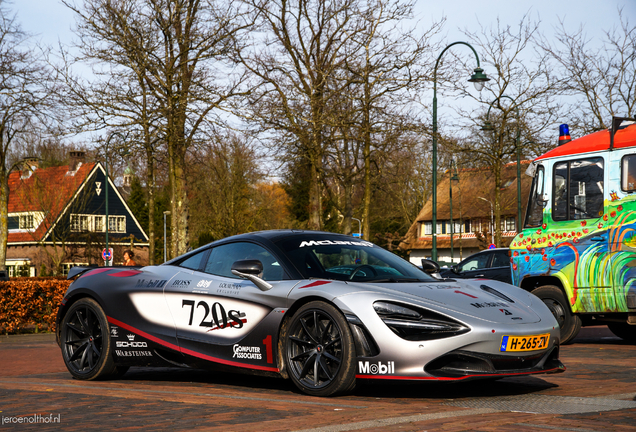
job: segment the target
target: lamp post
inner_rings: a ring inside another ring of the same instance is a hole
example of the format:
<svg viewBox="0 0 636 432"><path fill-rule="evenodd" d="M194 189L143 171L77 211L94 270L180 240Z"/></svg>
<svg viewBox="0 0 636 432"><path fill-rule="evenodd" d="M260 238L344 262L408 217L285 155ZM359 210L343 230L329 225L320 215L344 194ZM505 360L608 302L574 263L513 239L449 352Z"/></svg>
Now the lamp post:
<svg viewBox="0 0 636 432"><path fill-rule="evenodd" d="M125 142L126 137L118 132L112 132L108 137L105 144L105 220L105 245L106 253L109 254L109 205L108 201L109 189L109 183L108 160L108 146L113 136L118 135L122 137ZM110 260L105 260L105 266L109 266L109 261L112 261L113 257L111 255Z"/></svg>
<svg viewBox="0 0 636 432"><path fill-rule="evenodd" d="M167 245L166 226L166 217L171 214L171 211L165 211L163 212L164 226L164 252L164 264L167 260Z"/></svg>
<svg viewBox="0 0 636 432"><path fill-rule="evenodd" d="M358 222L359 224L359 229L358 238L361 238L361 220L356 218L352 217L352 220L354 220Z"/></svg>
<svg viewBox="0 0 636 432"><path fill-rule="evenodd" d="M520 126L520 116L518 107L513 98L503 94L491 102L488 109L485 122L481 129L483 131L494 131L494 127L489 121L489 115L493 104L503 98L507 98L511 100L517 116L517 129L515 147L516 145L517 171L517 227L521 226L521 183L520 160L520 133L521 135Z"/></svg>
<svg viewBox="0 0 636 432"><path fill-rule="evenodd" d="M437 71L441 58L446 51L453 46L460 44L468 46L473 52L476 58L477 65L472 76L468 81L473 82L477 91L481 91L485 82L489 79L480 67L479 58L474 48L466 42L458 41L451 44L444 48L438 57L435 65L433 77L434 90L433 105L433 118L432 133L433 137L432 148L432 168L433 172L432 193L432 248L432 259L437 261L437 237L436 239L437 229L437 79Z"/></svg>
<svg viewBox="0 0 636 432"><path fill-rule="evenodd" d="M453 165L454 161L451 157L451 168L449 174L449 190L450 212L450 252L451 262L454 262L454 253L453 246L454 228L453 216L452 197L452 185L453 181L459 182L459 178L456 169L453 173ZM461 231L461 224L460 226L460 233Z"/></svg>
<svg viewBox="0 0 636 432"><path fill-rule="evenodd" d="M494 244L494 224L493 207L493 203L489 200L485 198L481 197L479 197L477 198L485 201L489 203L491 208L491 243Z"/></svg>

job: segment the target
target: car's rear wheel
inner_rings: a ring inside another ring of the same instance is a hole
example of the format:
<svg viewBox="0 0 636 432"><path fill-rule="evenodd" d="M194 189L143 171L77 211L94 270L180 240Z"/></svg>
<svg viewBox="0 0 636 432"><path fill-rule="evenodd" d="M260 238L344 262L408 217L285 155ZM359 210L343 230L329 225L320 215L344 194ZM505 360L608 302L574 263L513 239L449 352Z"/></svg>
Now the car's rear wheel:
<svg viewBox="0 0 636 432"><path fill-rule="evenodd" d="M112 343L110 339L107 318L99 304L95 300L88 298L83 298L71 305L66 312L61 322L61 344L63 359L68 370L76 379L93 380L113 377L124 374L128 368L116 366L112 354Z"/></svg>
<svg viewBox="0 0 636 432"><path fill-rule="evenodd" d="M317 301L313 301L303 306L295 313L283 334L285 359L285 364L290 377L297 387L306 394L317 396L329 396L353 390L355 386L355 376L356 372L355 361L356 356L353 338L346 320L340 311L328 303Z"/></svg>
<svg viewBox="0 0 636 432"><path fill-rule="evenodd" d="M625 322L622 323L618 322L611 322L613 323L608 323L608 327L613 334L626 341L632 343L636 343L636 325L631 325Z"/></svg>
<svg viewBox="0 0 636 432"><path fill-rule="evenodd" d="M565 296L563 292L558 286L546 285L535 289L531 292L541 299L550 310L556 319L560 327L561 344L566 344L576 337L581 327L581 320L579 316L572 313Z"/></svg>

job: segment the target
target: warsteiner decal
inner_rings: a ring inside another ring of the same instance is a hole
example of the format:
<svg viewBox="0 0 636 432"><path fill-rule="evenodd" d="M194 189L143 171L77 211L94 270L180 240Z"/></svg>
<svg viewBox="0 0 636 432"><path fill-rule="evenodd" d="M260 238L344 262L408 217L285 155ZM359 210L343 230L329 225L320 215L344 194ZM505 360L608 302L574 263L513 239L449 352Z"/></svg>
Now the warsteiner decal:
<svg viewBox="0 0 636 432"><path fill-rule="evenodd" d="M152 356L152 352L148 351L131 351L115 350L116 355L122 357L148 357Z"/></svg>

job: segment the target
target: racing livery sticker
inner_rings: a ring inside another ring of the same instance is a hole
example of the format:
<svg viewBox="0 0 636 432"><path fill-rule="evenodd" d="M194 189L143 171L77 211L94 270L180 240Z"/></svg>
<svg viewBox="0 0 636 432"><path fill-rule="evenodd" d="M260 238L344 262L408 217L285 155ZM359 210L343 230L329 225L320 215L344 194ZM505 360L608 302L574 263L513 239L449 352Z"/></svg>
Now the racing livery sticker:
<svg viewBox="0 0 636 432"><path fill-rule="evenodd" d="M385 363L380 362L358 361L359 374L370 374L374 375L379 374L383 375L388 374L395 374L395 366L393 361L389 361Z"/></svg>

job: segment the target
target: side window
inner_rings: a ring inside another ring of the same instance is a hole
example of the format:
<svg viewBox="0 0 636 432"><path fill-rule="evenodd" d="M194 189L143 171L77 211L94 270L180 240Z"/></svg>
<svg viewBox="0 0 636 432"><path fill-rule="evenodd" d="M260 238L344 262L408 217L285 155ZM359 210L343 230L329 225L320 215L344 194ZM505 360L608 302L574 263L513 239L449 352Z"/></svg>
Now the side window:
<svg viewBox="0 0 636 432"><path fill-rule="evenodd" d="M183 261L178 265L182 267L194 270L199 270L201 263L202 257L209 251L205 250L192 256Z"/></svg>
<svg viewBox="0 0 636 432"><path fill-rule="evenodd" d="M491 265L492 268L501 267L508 267L510 264L510 259L507 253L502 251L499 251L494 253L493 261Z"/></svg>
<svg viewBox="0 0 636 432"><path fill-rule="evenodd" d="M481 253L470 259L459 267L459 271L468 271L486 268L488 260L491 255L490 253Z"/></svg>
<svg viewBox="0 0 636 432"><path fill-rule="evenodd" d="M603 181L604 175L603 158L590 158L581 160L557 163L554 168L553 200L552 213L554 221L597 218L603 214L604 195L604 186Z"/></svg>
<svg viewBox="0 0 636 432"><path fill-rule="evenodd" d="M213 248L209 256L203 271L210 274L231 278L240 279L230 271L233 263L239 260L259 260L263 266L263 272L262 279L269 281L279 280L283 279L284 271L273 255L261 246L252 243L244 242L239 242L222 245Z"/></svg>
<svg viewBox="0 0 636 432"><path fill-rule="evenodd" d="M621 165L621 187L622 191L628 192L632 192L636 191L636 155L627 155L622 158Z"/></svg>

